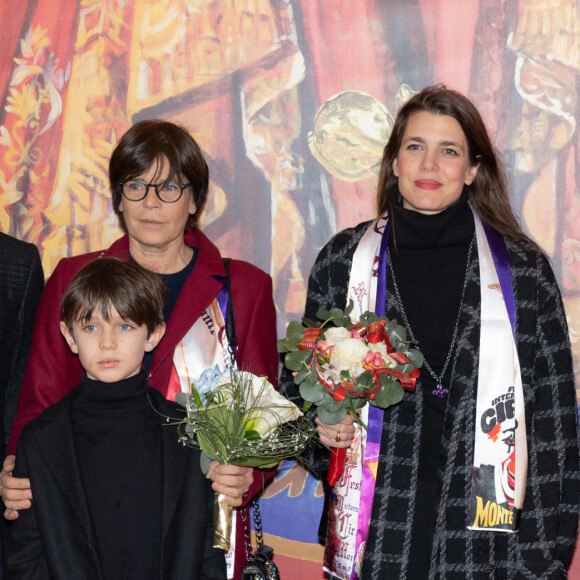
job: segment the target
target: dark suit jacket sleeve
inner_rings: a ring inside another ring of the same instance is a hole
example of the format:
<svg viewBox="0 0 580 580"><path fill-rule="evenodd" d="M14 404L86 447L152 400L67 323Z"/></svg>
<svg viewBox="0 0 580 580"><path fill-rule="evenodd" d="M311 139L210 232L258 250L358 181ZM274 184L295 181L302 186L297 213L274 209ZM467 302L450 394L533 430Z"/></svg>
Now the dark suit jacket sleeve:
<svg viewBox="0 0 580 580"><path fill-rule="evenodd" d="M27 256L26 260L27 264L26 272L22 274L25 287L16 325L13 331L13 355L10 364L10 370L4 396L4 422L5 444L8 443L12 423L16 414L18 399L24 372L30 349L35 315L44 285L44 276L39 254L37 248L30 243L23 247L26 249Z"/></svg>
<svg viewBox="0 0 580 580"><path fill-rule="evenodd" d="M73 274L84 264L77 260L64 259L60 262L46 284L37 311L30 353L23 380L18 403L18 414L14 420L7 452L13 455L17 441L23 426L40 414L42 410L57 402L79 382L83 374L83 370L76 356L72 354L60 332L60 303L64 292Z"/></svg>
<svg viewBox="0 0 580 580"><path fill-rule="evenodd" d="M4 580L46 580L50 578L34 508L19 511L19 516L17 520L5 522L4 549ZM25 446L18 444L18 463L13 474L18 477L29 477L27 455Z"/></svg>

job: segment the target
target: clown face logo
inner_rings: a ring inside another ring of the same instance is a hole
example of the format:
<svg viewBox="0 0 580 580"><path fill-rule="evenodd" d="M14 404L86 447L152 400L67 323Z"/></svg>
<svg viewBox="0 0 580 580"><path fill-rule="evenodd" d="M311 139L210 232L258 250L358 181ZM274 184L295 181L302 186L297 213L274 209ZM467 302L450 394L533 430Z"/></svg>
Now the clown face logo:
<svg viewBox="0 0 580 580"><path fill-rule="evenodd" d="M515 450L510 453L508 458L501 463L501 485L505 498L511 510L513 508L515 495Z"/></svg>

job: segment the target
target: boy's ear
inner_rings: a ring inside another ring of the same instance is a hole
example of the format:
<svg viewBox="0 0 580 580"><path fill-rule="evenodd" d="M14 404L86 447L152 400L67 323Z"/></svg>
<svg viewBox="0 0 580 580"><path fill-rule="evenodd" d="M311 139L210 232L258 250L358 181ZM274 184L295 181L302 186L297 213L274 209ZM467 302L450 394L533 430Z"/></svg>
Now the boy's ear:
<svg viewBox="0 0 580 580"><path fill-rule="evenodd" d="M145 352L151 352L158 344L165 333L166 328L166 324L163 322L154 329L148 337L145 346Z"/></svg>
<svg viewBox="0 0 580 580"><path fill-rule="evenodd" d="M68 328L64 321L60 321L60 328L61 332L70 348L73 353L78 354L78 348L75 341L74 337Z"/></svg>

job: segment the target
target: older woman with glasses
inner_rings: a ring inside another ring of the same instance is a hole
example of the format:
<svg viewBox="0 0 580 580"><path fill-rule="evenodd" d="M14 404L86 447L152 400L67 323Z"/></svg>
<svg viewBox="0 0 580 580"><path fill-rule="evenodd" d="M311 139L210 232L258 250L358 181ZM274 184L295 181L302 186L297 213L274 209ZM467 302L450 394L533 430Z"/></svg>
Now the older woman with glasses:
<svg viewBox="0 0 580 580"><path fill-rule="evenodd" d="M199 146L187 131L176 125L158 119L138 122L120 139L110 159L109 172L114 207L128 233L106 250L61 260L48 282L39 306L31 351L19 400L19 413L14 422L8 454L0 480L8 520L18 517L16 510L30 508L32 497L29 481L10 476L15 464L14 450L22 427L45 408L57 402L80 381L83 371L77 357L73 356L60 334L59 326L61 297L71 278L83 265L102 256L115 256L160 274L169 292L164 314L167 324L165 336L155 351L146 356L149 384L171 400L178 391L188 391L191 383L208 367L228 367L228 352L224 341L225 332L215 331L224 327L225 269L220 253L198 228L198 220L206 202L209 179L208 168ZM241 365L275 383L277 374L276 330L271 278L247 262L232 260L230 266L231 285L239 348L237 358ZM226 495L231 505L238 506L263 486L263 474L255 478L250 468L213 463L208 472L215 491ZM243 555L243 525L237 527L237 545ZM235 577L239 577L244 558L236 558Z"/></svg>

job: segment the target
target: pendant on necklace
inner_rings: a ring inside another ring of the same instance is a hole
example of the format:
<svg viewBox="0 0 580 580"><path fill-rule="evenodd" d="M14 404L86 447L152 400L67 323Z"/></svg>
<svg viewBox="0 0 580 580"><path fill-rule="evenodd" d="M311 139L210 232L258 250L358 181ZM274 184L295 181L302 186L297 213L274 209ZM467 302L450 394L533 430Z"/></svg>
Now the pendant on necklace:
<svg viewBox="0 0 580 580"><path fill-rule="evenodd" d="M442 384L438 383L436 389L432 391L432 394L442 399L443 398L449 393L449 389L444 389Z"/></svg>

